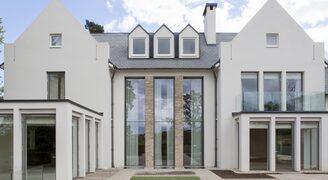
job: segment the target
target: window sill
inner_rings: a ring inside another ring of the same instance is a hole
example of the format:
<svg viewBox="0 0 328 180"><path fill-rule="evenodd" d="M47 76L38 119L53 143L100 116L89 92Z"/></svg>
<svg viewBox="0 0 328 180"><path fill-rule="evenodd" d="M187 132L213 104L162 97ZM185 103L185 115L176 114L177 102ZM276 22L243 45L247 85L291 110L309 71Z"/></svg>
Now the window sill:
<svg viewBox="0 0 328 180"><path fill-rule="evenodd" d="M279 48L279 45L267 45L266 48Z"/></svg>
<svg viewBox="0 0 328 180"><path fill-rule="evenodd" d="M49 46L49 48L56 48L54 49L58 48L62 48L62 46Z"/></svg>

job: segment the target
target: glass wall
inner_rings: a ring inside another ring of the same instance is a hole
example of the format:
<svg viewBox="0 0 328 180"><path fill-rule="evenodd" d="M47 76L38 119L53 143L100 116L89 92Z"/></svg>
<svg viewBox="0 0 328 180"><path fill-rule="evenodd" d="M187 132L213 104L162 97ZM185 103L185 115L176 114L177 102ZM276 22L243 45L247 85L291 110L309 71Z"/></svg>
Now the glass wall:
<svg viewBox="0 0 328 180"><path fill-rule="evenodd" d="M95 149L96 157L96 166L95 166L97 170L99 167L99 122L96 122L95 125L96 130L95 133L95 139L96 151Z"/></svg>
<svg viewBox="0 0 328 180"><path fill-rule="evenodd" d="M126 144L125 148L126 154L125 163L126 167L141 167L145 166L145 84L143 78L132 78L130 79L126 79L125 96L125 113L126 123L125 132Z"/></svg>
<svg viewBox="0 0 328 180"><path fill-rule="evenodd" d="M250 170L268 170L268 143L269 123L267 122L251 122L250 125Z"/></svg>
<svg viewBox="0 0 328 180"><path fill-rule="evenodd" d="M203 166L203 78L185 78L183 84L183 98L184 102L183 107L184 118L183 149L184 154L183 155L183 162L185 167L199 167Z"/></svg>
<svg viewBox="0 0 328 180"><path fill-rule="evenodd" d="M319 137L318 139L319 133L319 123L317 122L302 122L301 127L301 166L302 170L317 170L319 166L318 163L320 162L318 161L319 155Z"/></svg>
<svg viewBox="0 0 328 180"><path fill-rule="evenodd" d="M56 132L55 115L24 115L23 118L23 171L23 177L29 180L40 180L44 179L51 180L55 180L56 170Z"/></svg>
<svg viewBox="0 0 328 180"><path fill-rule="evenodd" d="M242 84L242 111L258 111L258 74L256 73L243 73L241 74Z"/></svg>
<svg viewBox="0 0 328 180"><path fill-rule="evenodd" d="M264 73L264 107L265 111L280 111L281 109L281 78L280 73Z"/></svg>
<svg viewBox="0 0 328 180"><path fill-rule="evenodd" d="M78 118L73 117L72 122L72 158L73 166L72 173L73 177L77 177L78 173Z"/></svg>
<svg viewBox="0 0 328 180"><path fill-rule="evenodd" d="M13 119L12 115L1 115L0 118L0 179L3 180L10 180L12 179L13 165Z"/></svg>
<svg viewBox="0 0 328 180"><path fill-rule="evenodd" d="M286 88L287 92L287 110L290 111L302 111L303 109L303 100L302 91L303 87L302 82L302 73L287 73Z"/></svg>
<svg viewBox="0 0 328 180"><path fill-rule="evenodd" d="M293 130L293 124L290 122L279 122L277 123L276 124L276 170L279 171L289 171L293 170L293 133L292 128Z"/></svg>
<svg viewBox="0 0 328 180"><path fill-rule="evenodd" d="M155 167L158 168L164 167L165 168L170 168L174 167L174 107L174 79L155 78L154 83L154 101L155 109L154 107L155 117L155 148L154 152L155 158Z"/></svg>
<svg viewBox="0 0 328 180"><path fill-rule="evenodd" d="M90 170L90 121L86 120L85 123L85 168L86 172L89 172Z"/></svg>

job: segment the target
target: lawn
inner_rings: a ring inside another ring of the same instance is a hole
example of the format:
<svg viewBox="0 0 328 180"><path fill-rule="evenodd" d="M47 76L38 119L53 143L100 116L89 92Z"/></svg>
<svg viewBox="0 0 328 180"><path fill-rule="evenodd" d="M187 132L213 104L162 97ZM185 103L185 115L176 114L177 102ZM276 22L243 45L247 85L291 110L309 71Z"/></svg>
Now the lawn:
<svg viewBox="0 0 328 180"><path fill-rule="evenodd" d="M130 179L131 180L200 180L200 178L196 176L192 176L186 177L187 176L182 177L184 176L167 177L159 176L161 177L157 176L139 176L137 177L135 176Z"/></svg>

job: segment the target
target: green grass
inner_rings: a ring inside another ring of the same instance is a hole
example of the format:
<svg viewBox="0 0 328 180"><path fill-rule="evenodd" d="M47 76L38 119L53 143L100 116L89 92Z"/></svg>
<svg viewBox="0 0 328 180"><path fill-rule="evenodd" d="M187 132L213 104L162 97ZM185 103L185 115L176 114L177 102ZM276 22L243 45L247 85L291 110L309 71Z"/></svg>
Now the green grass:
<svg viewBox="0 0 328 180"><path fill-rule="evenodd" d="M130 179L131 180L200 180L200 178L196 176L188 176L190 177L182 176L172 176L168 177L162 176L135 176Z"/></svg>

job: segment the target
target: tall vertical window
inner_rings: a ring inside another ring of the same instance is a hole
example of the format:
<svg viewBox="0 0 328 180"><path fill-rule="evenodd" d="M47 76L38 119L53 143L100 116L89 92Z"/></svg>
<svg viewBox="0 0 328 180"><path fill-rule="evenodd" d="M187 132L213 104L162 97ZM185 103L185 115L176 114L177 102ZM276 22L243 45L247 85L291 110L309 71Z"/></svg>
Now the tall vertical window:
<svg viewBox="0 0 328 180"><path fill-rule="evenodd" d="M293 169L293 123L291 122L277 122L276 125L276 167L277 171L289 171Z"/></svg>
<svg viewBox="0 0 328 180"><path fill-rule="evenodd" d="M62 45L62 34L50 34L50 47L61 47Z"/></svg>
<svg viewBox="0 0 328 180"><path fill-rule="evenodd" d="M319 166L319 123L317 122L302 122L301 127L301 166L302 170L317 170Z"/></svg>
<svg viewBox="0 0 328 180"><path fill-rule="evenodd" d="M22 128L23 146L23 156L22 160L23 170L23 179L41 179L56 180L56 119L55 115L23 115Z"/></svg>
<svg viewBox="0 0 328 180"><path fill-rule="evenodd" d="M9 180L13 179L12 175L13 173L13 119L11 115L1 115L0 118L0 179Z"/></svg>
<svg viewBox="0 0 328 180"><path fill-rule="evenodd" d="M184 118L183 139L184 137L183 144L183 163L185 167L199 167L203 166L203 88L202 90L203 83L203 79L199 78L185 78L183 84L183 98L184 102L183 106Z"/></svg>
<svg viewBox="0 0 328 180"><path fill-rule="evenodd" d="M73 117L72 120L72 166L73 164L72 174L73 178L78 176L78 152L78 143L79 139L78 134L78 121L79 119L75 117Z"/></svg>
<svg viewBox="0 0 328 180"><path fill-rule="evenodd" d="M267 122L251 122L250 125L250 139L249 137L250 145L250 170L268 170L268 151L269 127L269 123Z"/></svg>
<svg viewBox="0 0 328 180"><path fill-rule="evenodd" d="M303 87L302 82L302 73L287 73L286 87L287 99L287 110L290 111L302 111L303 109L303 100L302 91Z"/></svg>
<svg viewBox="0 0 328 180"><path fill-rule="evenodd" d="M242 81L242 110L245 111L257 111L258 109L258 74L256 73L242 73L241 77Z"/></svg>
<svg viewBox="0 0 328 180"><path fill-rule="evenodd" d="M155 106L154 110L155 114L155 155L155 168L168 167L174 167L174 81L173 79L155 78L154 89L154 101Z"/></svg>
<svg viewBox="0 0 328 180"><path fill-rule="evenodd" d="M280 73L264 73L264 107L265 111L279 111L281 108L281 78Z"/></svg>
<svg viewBox="0 0 328 180"><path fill-rule="evenodd" d="M48 99L65 99L65 73L63 72L58 72L60 73L54 72L48 72Z"/></svg>
<svg viewBox="0 0 328 180"><path fill-rule="evenodd" d="M129 78L131 79L126 79L125 84L125 112L126 124L125 129L126 147L125 145L126 156L125 161L126 167L143 167L145 164L145 83L143 78Z"/></svg>

